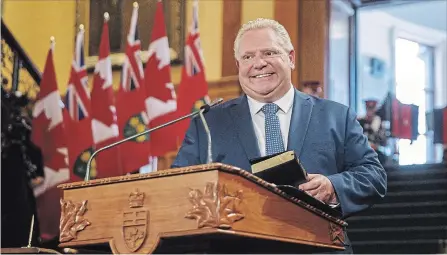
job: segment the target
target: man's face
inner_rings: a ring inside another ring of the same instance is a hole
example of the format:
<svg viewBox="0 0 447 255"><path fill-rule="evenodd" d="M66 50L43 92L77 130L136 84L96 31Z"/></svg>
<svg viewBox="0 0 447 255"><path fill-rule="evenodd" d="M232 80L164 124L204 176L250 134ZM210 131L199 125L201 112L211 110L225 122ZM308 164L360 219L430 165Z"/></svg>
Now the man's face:
<svg viewBox="0 0 447 255"><path fill-rule="evenodd" d="M278 38L273 30L269 28L265 28L248 31L241 37L237 59L237 64L239 72L239 81L244 92L249 96L261 102L272 102L280 98L290 89L291 83L291 71L294 67L294 51L286 52L281 46Z"/></svg>

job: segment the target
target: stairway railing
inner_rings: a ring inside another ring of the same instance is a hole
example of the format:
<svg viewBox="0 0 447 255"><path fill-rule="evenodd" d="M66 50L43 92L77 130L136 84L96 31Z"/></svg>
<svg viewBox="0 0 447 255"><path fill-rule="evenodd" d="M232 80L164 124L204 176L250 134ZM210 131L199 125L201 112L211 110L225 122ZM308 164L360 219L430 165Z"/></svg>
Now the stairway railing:
<svg viewBox="0 0 447 255"><path fill-rule="evenodd" d="M30 104L33 103L39 90L39 86L41 79L41 73L21 46L13 35L2 18L1 23L1 40L2 82L2 89L9 94L18 91L29 100Z"/></svg>

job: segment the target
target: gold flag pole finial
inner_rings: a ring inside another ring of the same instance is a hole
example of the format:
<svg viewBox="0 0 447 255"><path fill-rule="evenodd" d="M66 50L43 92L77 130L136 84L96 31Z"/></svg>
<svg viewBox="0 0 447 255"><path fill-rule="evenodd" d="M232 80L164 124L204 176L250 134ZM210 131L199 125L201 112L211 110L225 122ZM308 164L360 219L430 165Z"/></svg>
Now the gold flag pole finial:
<svg viewBox="0 0 447 255"><path fill-rule="evenodd" d="M55 38L56 37L52 36L50 38L50 47L53 52L55 48Z"/></svg>
<svg viewBox="0 0 447 255"><path fill-rule="evenodd" d="M80 31L84 30L84 25L82 24L79 25L79 30L82 30Z"/></svg>
<svg viewBox="0 0 447 255"><path fill-rule="evenodd" d="M133 5L134 8L138 8L139 6L137 2L134 2Z"/></svg>
<svg viewBox="0 0 447 255"><path fill-rule="evenodd" d="M110 16L108 12L106 12L105 11L104 16L105 21L109 21L110 17Z"/></svg>

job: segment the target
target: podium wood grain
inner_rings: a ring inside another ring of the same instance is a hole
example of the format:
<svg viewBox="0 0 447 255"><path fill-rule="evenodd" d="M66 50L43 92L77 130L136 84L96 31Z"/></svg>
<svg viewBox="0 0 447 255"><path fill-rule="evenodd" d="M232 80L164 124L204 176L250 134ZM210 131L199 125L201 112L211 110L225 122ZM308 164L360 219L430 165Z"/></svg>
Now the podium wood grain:
<svg viewBox="0 0 447 255"><path fill-rule="evenodd" d="M173 247L178 244L177 249L195 249L210 249L210 245L226 248L224 242L244 244L256 240L256 246L269 244L287 244L298 253L300 248L326 248L330 250L342 250L346 223L285 194L257 177L241 169L218 163L159 171L154 173L132 175L94 180L87 182L68 183L57 186L63 190L61 225L61 247L78 247L97 244L109 244L113 253L150 253L162 251L178 252Z"/></svg>

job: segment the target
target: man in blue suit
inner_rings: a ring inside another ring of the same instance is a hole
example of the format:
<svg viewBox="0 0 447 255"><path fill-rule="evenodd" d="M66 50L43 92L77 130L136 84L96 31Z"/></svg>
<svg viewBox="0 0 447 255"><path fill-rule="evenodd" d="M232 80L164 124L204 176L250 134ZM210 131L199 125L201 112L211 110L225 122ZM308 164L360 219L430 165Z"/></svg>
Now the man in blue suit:
<svg viewBox="0 0 447 255"><path fill-rule="evenodd" d="M265 19L257 19L242 26L234 42L234 51L239 74L239 80L245 95L212 108L205 116L211 132L213 160L236 166L249 171L251 167L248 160L286 150L294 150L309 175L309 181L298 187L326 203L340 207L344 217L368 208L386 194L386 173L378 160L377 155L369 145L355 114L349 107L331 101L310 96L296 90L291 83L291 72L295 67L295 52L287 31L276 21ZM172 168L206 163L207 155L207 137L199 118L193 118Z"/></svg>

